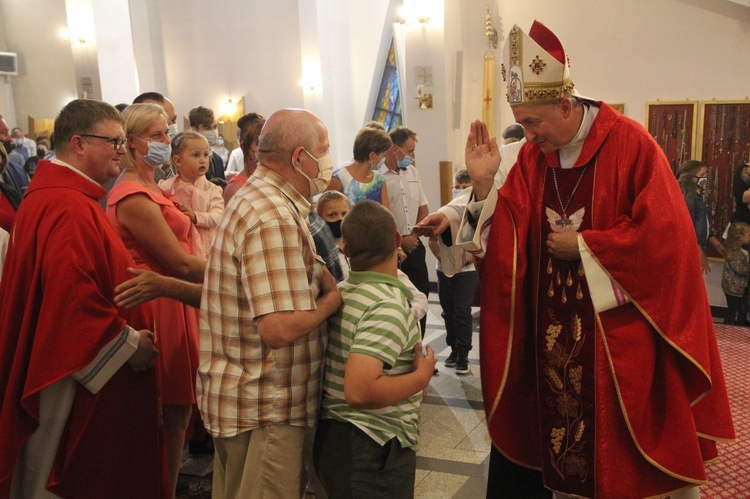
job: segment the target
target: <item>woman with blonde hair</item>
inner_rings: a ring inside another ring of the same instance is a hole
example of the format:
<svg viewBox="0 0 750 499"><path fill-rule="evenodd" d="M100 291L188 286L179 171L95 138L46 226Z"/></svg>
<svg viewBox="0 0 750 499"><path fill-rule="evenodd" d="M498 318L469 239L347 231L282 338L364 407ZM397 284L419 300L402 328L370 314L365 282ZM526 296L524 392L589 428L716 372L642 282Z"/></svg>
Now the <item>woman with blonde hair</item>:
<svg viewBox="0 0 750 499"><path fill-rule="evenodd" d="M171 195L160 190L154 179L154 171L170 160L171 148L168 132L168 117L160 106L153 104L133 104L124 111L127 154L122 159L124 170L107 197L107 215L139 267L170 276L195 282L202 281L206 260L190 254L189 234L194 227L189 217L179 209ZM198 310L168 298L159 298L154 301L156 319L153 329L160 354L159 360L162 386L162 402L170 472L171 488L174 494L181 461L185 435L195 400L194 384L199 360L198 335Z"/></svg>

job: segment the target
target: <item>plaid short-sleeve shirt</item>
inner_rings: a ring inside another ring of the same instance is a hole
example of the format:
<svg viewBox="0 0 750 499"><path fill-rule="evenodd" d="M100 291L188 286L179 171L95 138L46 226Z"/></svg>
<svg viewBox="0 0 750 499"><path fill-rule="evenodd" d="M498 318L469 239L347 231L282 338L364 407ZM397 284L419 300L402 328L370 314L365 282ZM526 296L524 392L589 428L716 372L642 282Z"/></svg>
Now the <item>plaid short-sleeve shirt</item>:
<svg viewBox="0 0 750 499"><path fill-rule="evenodd" d="M279 175L261 165L229 203L221 219L207 264L200 313L200 363L196 388L198 405L209 433L216 437L230 437L258 427L275 424L312 426L317 418L326 338L325 323L289 346L273 350L261 341L257 331L256 317L275 312L315 309L316 291L319 287L317 267L325 266L316 255L308 224L309 202Z"/></svg>

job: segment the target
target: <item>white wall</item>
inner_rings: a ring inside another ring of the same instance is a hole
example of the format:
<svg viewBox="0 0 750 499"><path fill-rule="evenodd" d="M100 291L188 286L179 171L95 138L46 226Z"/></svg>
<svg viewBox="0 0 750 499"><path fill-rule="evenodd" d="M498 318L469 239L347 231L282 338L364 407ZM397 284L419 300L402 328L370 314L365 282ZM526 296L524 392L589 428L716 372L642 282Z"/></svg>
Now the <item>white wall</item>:
<svg viewBox="0 0 750 499"><path fill-rule="evenodd" d="M135 69L135 59L132 39L128 0L107 0L107 3L92 1L94 19L97 29L96 35L97 41L97 57L102 93L102 100L115 104L132 102L133 96L138 94L138 85Z"/></svg>
<svg viewBox="0 0 750 499"><path fill-rule="evenodd" d="M150 12L149 24L152 38L160 39L163 47L165 86L164 92L174 103L179 116L185 116L192 107L203 105L211 108L219 115L222 102L229 98L236 100L244 96L246 112L254 111L266 115L281 107L300 107L304 105L300 79L300 29L298 21L296 0L253 1L233 0L210 2L175 0L159 0L159 7L158 13ZM153 90L141 85L141 91Z"/></svg>

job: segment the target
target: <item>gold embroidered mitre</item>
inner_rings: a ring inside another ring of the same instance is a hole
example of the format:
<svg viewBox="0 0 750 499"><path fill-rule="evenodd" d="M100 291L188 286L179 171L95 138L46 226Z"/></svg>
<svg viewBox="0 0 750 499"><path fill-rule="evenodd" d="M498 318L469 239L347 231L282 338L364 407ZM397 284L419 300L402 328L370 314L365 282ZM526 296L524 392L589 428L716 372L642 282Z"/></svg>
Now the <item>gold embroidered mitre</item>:
<svg viewBox="0 0 750 499"><path fill-rule="evenodd" d="M570 77L569 61L562 44L553 32L538 21L534 21L528 35L522 31L518 25L513 26L504 47L502 74L507 86L507 100L511 106L540 104L554 101L574 95L574 84Z"/></svg>

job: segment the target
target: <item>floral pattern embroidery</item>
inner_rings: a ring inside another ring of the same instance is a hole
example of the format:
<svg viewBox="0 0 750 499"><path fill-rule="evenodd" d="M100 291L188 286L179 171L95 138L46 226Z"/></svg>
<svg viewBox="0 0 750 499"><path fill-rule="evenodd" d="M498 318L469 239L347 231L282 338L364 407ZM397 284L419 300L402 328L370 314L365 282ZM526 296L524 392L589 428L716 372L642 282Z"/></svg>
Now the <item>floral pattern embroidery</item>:
<svg viewBox="0 0 750 499"><path fill-rule="evenodd" d="M552 467L563 479L567 476L578 476L582 482L586 479L589 469L589 462L582 450L586 444L586 422L584 418L581 395L582 388L583 366L576 361L586 340L582 330L581 318L574 312L567 325L560 322L550 310L549 317L551 321L546 330L546 347L544 351L547 361L543 369L545 380L551 393L547 401L548 405L553 408L558 416L558 421L551 430L549 442L549 453Z"/></svg>

